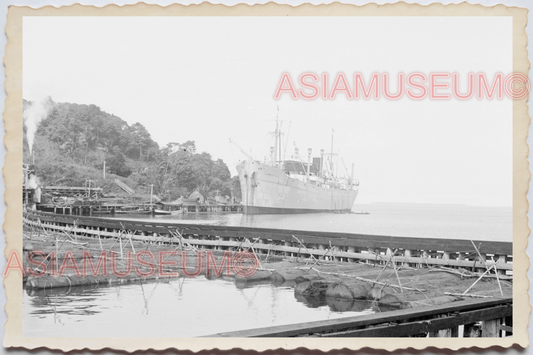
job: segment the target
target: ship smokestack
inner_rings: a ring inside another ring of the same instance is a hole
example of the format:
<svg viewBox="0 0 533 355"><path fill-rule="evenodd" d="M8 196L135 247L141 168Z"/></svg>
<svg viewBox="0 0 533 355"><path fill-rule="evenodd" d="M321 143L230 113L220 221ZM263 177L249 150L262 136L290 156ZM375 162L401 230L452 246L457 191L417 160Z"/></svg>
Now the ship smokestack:
<svg viewBox="0 0 533 355"><path fill-rule="evenodd" d="M312 151L312 149L310 148L308 148L308 154L307 171L307 182L309 182L310 172L310 162Z"/></svg>
<svg viewBox="0 0 533 355"><path fill-rule="evenodd" d="M321 155L320 160L320 175L322 178L323 172L323 163L324 153L324 149L321 149L320 151Z"/></svg>

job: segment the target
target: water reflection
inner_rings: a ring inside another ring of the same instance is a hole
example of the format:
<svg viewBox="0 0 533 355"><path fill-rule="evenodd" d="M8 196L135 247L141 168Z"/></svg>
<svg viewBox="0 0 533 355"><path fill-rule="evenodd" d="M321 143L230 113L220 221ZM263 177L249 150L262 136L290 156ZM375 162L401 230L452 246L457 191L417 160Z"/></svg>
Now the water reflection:
<svg viewBox="0 0 533 355"><path fill-rule="evenodd" d="M296 294L295 292L295 297L297 301L302 303L306 305L307 307L311 308L315 308L322 307L327 305L325 298L321 297L306 296L301 294Z"/></svg>
<svg viewBox="0 0 533 355"><path fill-rule="evenodd" d="M54 324L64 325L63 319L63 315L76 316L84 317L94 315L100 312L96 307L98 296L101 292L99 289L81 288L82 287L69 290L64 288L49 289L34 291L36 290L27 290L27 294L31 297L29 307L31 310L29 314L40 319L44 319L51 315Z"/></svg>
<svg viewBox="0 0 533 355"><path fill-rule="evenodd" d="M335 312L361 312L372 309L373 304L371 301L361 300L346 300L342 299L326 298L326 302L330 309Z"/></svg>
<svg viewBox="0 0 533 355"><path fill-rule="evenodd" d="M294 298L294 288L286 285L275 286L268 282L238 283L229 280L217 279L208 280L203 277L193 278L166 279L155 282L136 284L124 284L102 287L79 287L38 290L27 290L23 298L23 336L47 336L74 337L104 337L112 334L116 337L186 337L206 335L221 332L321 320L329 318L337 318L373 312L369 307L356 307L352 304L343 308L337 304L330 305L324 300ZM169 322L173 323L171 327L161 326Z"/></svg>

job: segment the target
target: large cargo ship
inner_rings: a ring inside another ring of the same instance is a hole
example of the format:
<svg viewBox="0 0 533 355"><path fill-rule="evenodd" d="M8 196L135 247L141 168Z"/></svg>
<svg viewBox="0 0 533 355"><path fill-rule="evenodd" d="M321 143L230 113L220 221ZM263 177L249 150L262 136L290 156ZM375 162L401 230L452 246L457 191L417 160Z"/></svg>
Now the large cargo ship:
<svg viewBox="0 0 533 355"><path fill-rule="evenodd" d="M358 192L358 182L353 179L353 167L351 177L340 178L335 176L333 165L333 148L324 160L324 150L321 150L321 156L311 159L311 149L309 149L307 163L299 159L282 160L279 124L276 121L275 144L271 149L271 162L260 162L249 157L244 161L237 165L241 189L243 208L245 214L275 214L326 212L350 212ZM295 156L299 158L297 150Z"/></svg>

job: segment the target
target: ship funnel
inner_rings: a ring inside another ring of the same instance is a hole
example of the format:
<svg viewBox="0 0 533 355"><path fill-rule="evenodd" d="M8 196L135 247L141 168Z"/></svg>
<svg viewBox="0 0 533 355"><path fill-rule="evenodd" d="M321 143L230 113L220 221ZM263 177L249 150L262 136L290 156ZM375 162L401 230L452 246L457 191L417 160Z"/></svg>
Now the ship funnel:
<svg viewBox="0 0 533 355"><path fill-rule="evenodd" d="M320 160L320 173L322 176L323 172L323 165L324 151L325 153L324 149L321 149L320 152L321 155Z"/></svg>
<svg viewBox="0 0 533 355"><path fill-rule="evenodd" d="M308 148L308 156L307 167L306 178L307 182L309 182L310 172L310 168L311 164L310 162L311 158L312 150L311 148Z"/></svg>

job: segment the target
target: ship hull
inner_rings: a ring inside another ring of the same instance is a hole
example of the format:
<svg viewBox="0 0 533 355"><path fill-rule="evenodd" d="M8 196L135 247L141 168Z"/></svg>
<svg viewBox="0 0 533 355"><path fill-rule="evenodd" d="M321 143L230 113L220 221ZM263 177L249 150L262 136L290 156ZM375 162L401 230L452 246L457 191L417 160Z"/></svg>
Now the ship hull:
<svg viewBox="0 0 533 355"><path fill-rule="evenodd" d="M331 212L348 213L352 210L350 209L339 210L319 209L289 208L269 207L247 206L246 205L242 207L245 214L304 214L308 213Z"/></svg>
<svg viewBox="0 0 533 355"><path fill-rule="evenodd" d="M245 214L283 214L329 212L350 212L358 192L356 188L345 189L337 188L326 188L304 181L289 177L284 171L276 167L267 165L254 161L245 161L237 166L241 188L242 201Z"/></svg>

